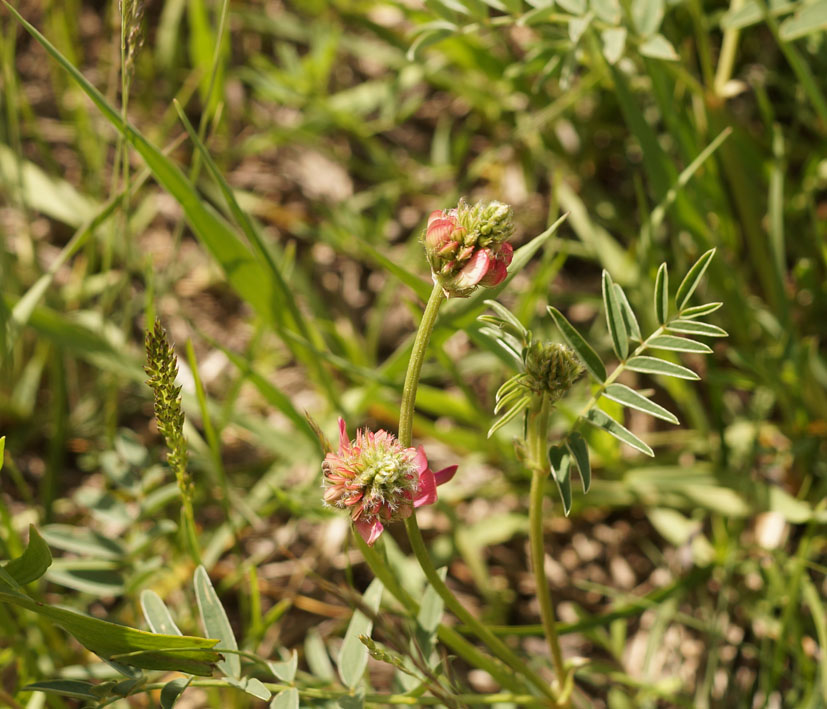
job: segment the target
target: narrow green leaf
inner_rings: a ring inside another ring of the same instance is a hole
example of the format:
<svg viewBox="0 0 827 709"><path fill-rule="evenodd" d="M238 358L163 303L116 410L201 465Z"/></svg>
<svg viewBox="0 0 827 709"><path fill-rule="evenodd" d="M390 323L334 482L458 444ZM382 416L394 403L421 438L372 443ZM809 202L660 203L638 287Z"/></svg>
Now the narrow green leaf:
<svg viewBox="0 0 827 709"><path fill-rule="evenodd" d="M614 285L608 271L604 270L602 276L602 293L607 322L615 352L621 361L628 357L628 335L613 285Z"/></svg>
<svg viewBox="0 0 827 709"><path fill-rule="evenodd" d="M517 400L525 396L525 390L521 388L518 388L513 390L505 396L498 400L495 405L494 414L497 415L503 410L507 408Z"/></svg>
<svg viewBox="0 0 827 709"><path fill-rule="evenodd" d="M298 657L297 652L293 649L290 659L286 661L268 661L268 666L276 678L285 682L291 682L294 680L298 665Z"/></svg>
<svg viewBox="0 0 827 709"><path fill-rule="evenodd" d="M238 646L226 613L203 565L199 565L196 569L193 579L196 597L202 624L207 635L220 639L218 649L237 650ZM238 680L241 675L240 657L236 654L228 652L218 664L218 668L227 676Z"/></svg>
<svg viewBox="0 0 827 709"><path fill-rule="evenodd" d="M178 699L183 693L190 683L190 679L186 678L176 678L166 683L161 691L160 698L160 703L161 709L172 709Z"/></svg>
<svg viewBox="0 0 827 709"><path fill-rule="evenodd" d="M52 563L52 557L48 546L33 524L29 525L29 541L27 547L19 557L8 562L3 568L19 585L23 586L42 577ZM0 445L0 461L3 454L2 447Z"/></svg>
<svg viewBox="0 0 827 709"><path fill-rule="evenodd" d="M568 345L572 348L581 360L589 373L601 384L606 378L606 369L598 355L580 334L557 309L548 305L547 309Z"/></svg>
<svg viewBox="0 0 827 709"><path fill-rule="evenodd" d="M154 591L148 589L143 591L140 596L140 602L143 614L151 630L156 633L175 635L182 635L182 634L173 619L168 609L159 595Z"/></svg>
<svg viewBox="0 0 827 709"><path fill-rule="evenodd" d="M613 286L627 332L629 338L638 341L642 341L642 337L638 321L623 289L619 284L615 283Z"/></svg>
<svg viewBox="0 0 827 709"><path fill-rule="evenodd" d="M696 373L689 369L680 365L654 357L646 356L638 356L630 359L626 364L627 369L641 373L658 374L690 380L699 380L700 378Z"/></svg>
<svg viewBox="0 0 827 709"><path fill-rule="evenodd" d="M516 402L512 408L501 416L490 428L486 436L490 438L494 433L512 420L523 411L525 410L530 400L530 396L526 395L523 398Z"/></svg>
<svg viewBox="0 0 827 709"><path fill-rule="evenodd" d="M668 317L669 306L668 285L668 272L667 265L664 261L659 268L657 274L655 284L654 304L656 317L659 324L664 325Z"/></svg>
<svg viewBox="0 0 827 709"><path fill-rule="evenodd" d="M722 302L713 302L705 304L691 307L682 310L679 314L682 319L691 319L703 316L709 314L718 310L723 304Z"/></svg>
<svg viewBox="0 0 827 709"><path fill-rule="evenodd" d="M415 62L421 60L423 51L428 47L438 43L443 40L453 35L454 31L447 29L436 29L421 33L411 45L406 55L407 61Z"/></svg>
<svg viewBox="0 0 827 709"><path fill-rule="evenodd" d="M654 456L652 449L630 431L613 419L608 414L597 408L591 408L587 415L586 419L593 425L605 431L619 440L636 449L650 456Z"/></svg>
<svg viewBox="0 0 827 709"><path fill-rule="evenodd" d="M641 55L652 58L670 61L678 61L680 58L673 45L663 35L658 33L651 36L646 39L639 45L638 50Z"/></svg>
<svg viewBox="0 0 827 709"><path fill-rule="evenodd" d="M340 676L344 684L351 689L355 688L361 681L368 661L368 650L358 637L362 635L370 636L373 626L373 621L359 610L355 610L347 629L340 653L338 663ZM363 596L363 603L374 613L378 611L384 587L379 579L374 579L366 590Z"/></svg>
<svg viewBox="0 0 827 709"><path fill-rule="evenodd" d="M335 675L326 646L317 628L313 627L308 632L305 638L304 649L305 651L304 656L312 674L317 678L331 682L335 681Z"/></svg>
<svg viewBox="0 0 827 709"><path fill-rule="evenodd" d="M568 436L565 442L579 471L583 488L584 494L589 492L591 481L591 471L587 444L579 432L574 431Z"/></svg>
<svg viewBox="0 0 827 709"><path fill-rule="evenodd" d="M299 709L299 694L297 688L288 688L275 696L270 704L269 709Z"/></svg>
<svg viewBox="0 0 827 709"><path fill-rule="evenodd" d="M442 618L444 610L444 602L442 598L432 586L428 584L423 595L422 600L417 618L417 622L427 633L432 634L436 632ZM444 581L447 575L447 567L441 567L437 572Z"/></svg>
<svg viewBox="0 0 827 709"><path fill-rule="evenodd" d="M647 346L651 348L675 351L708 354L714 351L705 344L686 338L667 335L661 335L647 340Z"/></svg>
<svg viewBox="0 0 827 709"><path fill-rule="evenodd" d="M72 679L54 679L52 680L44 680L26 685L22 690L28 692L37 691L90 701L98 703L102 699L95 691L97 686L90 682L84 680Z"/></svg>
<svg viewBox="0 0 827 709"><path fill-rule="evenodd" d="M572 495L570 470L571 472L571 458L567 450L561 446L550 446L548 453L548 458L551 468L551 472L556 484L562 500L565 516L569 515L571 507Z"/></svg>
<svg viewBox="0 0 827 709"><path fill-rule="evenodd" d="M517 318L505 307L494 300L488 299L483 302L496 312L499 317L511 326L511 334L519 338L524 339L527 334L527 330Z"/></svg>
<svg viewBox="0 0 827 709"><path fill-rule="evenodd" d="M668 324L667 329L670 331L682 333L708 336L713 337L728 337L728 333L721 328L710 324L691 320L675 320Z"/></svg>
<svg viewBox="0 0 827 709"><path fill-rule="evenodd" d="M218 640L185 636L165 635L146 632L95 618L61 608L37 602L22 593L6 591L0 584L0 601L10 603L42 615L62 627L88 649L106 660L112 660L129 666L167 671L175 670L200 675L209 675L221 656L213 648ZM14 582L0 567L0 580L4 575Z"/></svg>
<svg viewBox="0 0 827 709"><path fill-rule="evenodd" d="M663 407L653 402L649 399L638 392L622 384L612 384L607 387L603 393L604 396L625 406L630 407L677 425L679 421L673 414Z"/></svg>
<svg viewBox="0 0 827 709"><path fill-rule="evenodd" d="M604 57L609 64L613 65L622 57L625 50L627 31L625 27L612 27L601 31L602 49Z"/></svg>
<svg viewBox="0 0 827 709"><path fill-rule="evenodd" d="M676 301L678 312L682 310L698 285L715 253L716 249L713 248L703 254L690 269L679 286L676 296Z"/></svg>
<svg viewBox="0 0 827 709"><path fill-rule="evenodd" d="M229 683L248 694L262 701L269 701L272 695L269 689L258 679L251 677L245 677L239 680L230 678Z"/></svg>
<svg viewBox="0 0 827 709"><path fill-rule="evenodd" d="M51 547L74 553L87 558L106 560L119 561L126 555L126 551L120 542L115 538L101 534L91 529L62 524L51 524L44 527L42 531L43 537Z"/></svg>

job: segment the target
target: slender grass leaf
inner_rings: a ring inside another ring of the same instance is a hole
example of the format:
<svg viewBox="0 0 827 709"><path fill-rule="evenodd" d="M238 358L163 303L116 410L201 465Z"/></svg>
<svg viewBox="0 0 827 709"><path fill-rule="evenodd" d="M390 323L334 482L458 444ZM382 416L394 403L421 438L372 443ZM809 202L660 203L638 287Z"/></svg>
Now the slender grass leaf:
<svg viewBox="0 0 827 709"><path fill-rule="evenodd" d="M603 393L604 396L625 406L630 407L677 425L679 421L673 414L663 407L653 402L649 399L638 392L622 384L615 383L608 386Z"/></svg>
<svg viewBox="0 0 827 709"><path fill-rule="evenodd" d="M703 343L686 338L667 335L660 335L647 340L647 346L651 348L667 350L684 352L708 354L713 351L710 347Z"/></svg>
<svg viewBox="0 0 827 709"><path fill-rule="evenodd" d="M159 595L154 591L148 589L143 591L140 596L140 603L143 614L152 632L173 635L182 635L182 634L173 619L168 609Z"/></svg>
<svg viewBox="0 0 827 709"><path fill-rule="evenodd" d="M219 649L237 650L238 646L226 613L215 591L205 568L199 564L194 574L193 580L198 607L204 629L208 636L219 638ZM227 653L224 658L218 664L218 668L227 676L238 680L241 675L240 657L234 653Z"/></svg>
<svg viewBox="0 0 827 709"><path fill-rule="evenodd" d="M339 657L339 673L344 685L352 689L361 682L368 660L368 650L360 639L361 635L370 636L373 626L373 620L357 609L353 615L346 631ZM378 611L384 587L379 579L374 579L366 590L363 596L363 604L374 613Z"/></svg>
<svg viewBox="0 0 827 709"><path fill-rule="evenodd" d="M603 430L628 445L650 456L654 456L652 449L630 431L613 419L600 409L592 407L585 418L593 425Z"/></svg>
<svg viewBox="0 0 827 709"><path fill-rule="evenodd" d="M695 372L687 368L668 361L653 357L647 356L638 356L630 359L626 364L627 369L641 373L658 374L689 380L699 380L700 378Z"/></svg>
<svg viewBox="0 0 827 709"><path fill-rule="evenodd" d="M682 319L691 319L703 316L709 314L718 310L723 304L722 302L711 302L713 303L704 304L683 309L679 314Z"/></svg>
<svg viewBox="0 0 827 709"><path fill-rule="evenodd" d="M703 254L690 269L679 286L676 296L676 302L679 313L683 309L689 299L694 292L715 253L716 249L713 248Z"/></svg>
<svg viewBox="0 0 827 709"><path fill-rule="evenodd" d="M668 317L669 307L668 280L668 272L667 265L664 261L659 268L656 276L655 287L654 304L656 317L659 324L664 325Z"/></svg>
<svg viewBox="0 0 827 709"><path fill-rule="evenodd" d="M623 289L619 284L614 283L613 286L627 332L630 338L638 341L642 341L642 337L638 321Z"/></svg>
<svg viewBox="0 0 827 709"><path fill-rule="evenodd" d="M567 450L562 446L550 446L548 453L548 458L551 468L551 472L556 484L562 500L565 515L568 516L570 512L572 499L571 480L571 458Z"/></svg>
<svg viewBox="0 0 827 709"><path fill-rule="evenodd" d="M624 360L628 355L628 340L629 334L626 328L611 277L605 269L602 275L602 293L607 322L614 349L619 359Z"/></svg>
<svg viewBox="0 0 827 709"><path fill-rule="evenodd" d="M84 680L74 679L54 679L52 680L44 680L26 685L22 690L28 692L37 691L90 701L98 703L103 699L97 691L97 685Z"/></svg>
<svg viewBox="0 0 827 709"><path fill-rule="evenodd" d="M675 320L668 324L667 329L670 331L682 333L708 336L713 337L728 337L728 333L721 328L710 324L691 320Z"/></svg>
<svg viewBox="0 0 827 709"><path fill-rule="evenodd" d="M213 667L222 657L213 648L219 640L186 636L164 635L146 632L95 618L64 609L37 602L22 593L5 591L0 585L0 600L35 612L51 620L75 637L82 645L102 658L135 667L168 671L178 671L205 676L211 675ZM4 576L0 568L0 579Z"/></svg>
<svg viewBox="0 0 827 709"><path fill-rule="evenodd" d="M819 592L808 575L804 574L802 578L802 597L805 604L809 607L818 638L820 648L827 648L827 612L825 608L823 595ZM823 703L827 704L827 654L820 652L819 667L820 671L821 699Z"/></svg>
<svg viewBox="0 0 827 709"><path fill-rule="evenodd" d="M8 562L3 568L19 585L23 586L42 577L52 563L52 558L50 550L43 538L31 523L29 529L29 541L27 546L20 556ZM2 458L2 447L0 447L0 458Z"/></svg>
<svg viewBox="0 0 827 709"><path fill-rule="evenodd" d="M299 691L295 688L288 688L275 696L269 705L269 709L299 709Z"/></svg>
<svg viewBox="0 0 827 709"><path fill-rule="evenodd" d="M606 378L606 369L598 355L580 334L557 309L548 305L547 309L568 345L573 349L589 372L601 384Z"/></svg>
<svg viewBox="0 0 827 709"><path fill-rule="evenodd" d="M172 709L178 699L183 693L189 685L190 681L188 678L176 678L164 685L160 695L160 703L161 709Z"/></svg>
<svg viewBox="0 0 827 709"><path fill-rule="evenodd" d="M267 277L264 269L223 218L201 198L196 189L179 168L132 126L123 122L119 113L67 58L15 9L5 0L1 1L15 17L72 78L111 124L128 140L142 157L158 182L179 202L194 232L226 273L229 282L239 295L270 322L278 322L280 309L273 279Z"/></svg>
<svg viewBox="0 0 827 709"><path fill-rule="evenodd" d="M575 431L568 436L565 442L579 471L584 493L588 493L591 483L591 471L587 444L580 433Z"/></svg>
<svg viewBox="0 0 827 709"><path fill-rule="evenodd" d="M297 652L293 649L290 659L286 661L268 661L268 666L276 678L285 682L291 682L294 680L298 665L298 657Z"/></svg>

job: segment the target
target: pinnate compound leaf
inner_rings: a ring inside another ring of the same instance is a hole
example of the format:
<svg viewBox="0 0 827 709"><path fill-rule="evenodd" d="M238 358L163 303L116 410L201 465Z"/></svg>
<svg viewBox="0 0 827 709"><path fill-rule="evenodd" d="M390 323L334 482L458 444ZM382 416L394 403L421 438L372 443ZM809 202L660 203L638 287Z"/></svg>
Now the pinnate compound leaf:
<svg viewBox="0 0 827 709"><path fill-rule="evenodd" d="M489 438L497 431L508 423L525 410L530 401L530 396L527 395L520 399L490 427L487 436Z"/></svg>
<svg viewBox="0 0 827 709"><path fill-rule="evenodd" d="M173 635L182 635L182 634L173 619L168 609L161 598L155 591L149 590L143 590L140 596L140 602L143 614L152 632Z"/></svg>
<svg viewBox="0 0 827 709"><path fill-rule="evenodd" d="M189 685L189 680L186 678L176 678L164 685L160 695L160 703L161 709L171 709Z"/></svg>
<svg viewBox="0 0 827 709"><path fill-rule="evenodd" d="M198 607L204 629L208 636L219 638L219 650L237 650L238 646L226 613L203 565L199 565L195 571L193 580ZM227 676L238 680L241 675L240 657L236 654L228 652L218 664L218 668Z"/></svg>
<svg viewBox="0 0 827 709"><path fill-rule="evenodd" d="M52 557L48 546L35 527L30 524L29 529L29 541L27 547L19 557L8 562L3 568L19 585L23 586L42 577L52 563ZM2 450L0 450L0 457L2 457Z"/></svg>
<svg viewBox="0 0 827 709"><path fill-rule="evenodd" d="M373 626L373 621L360 611L355 610L345 634L338 661L340 677L345 685L353 690L361 681L368 661L368 650L360 639L360 635L370 636ZM365 606L374 612L378 611L384 587L379 579L374 579L365 592L362 599Z"/></svg>
<svg viewBox="0 0 827 709"><path fill-rule="evenodd" d="M697 287L717 249L713 248L703 254L690 269L679 286L676 296L676 302L679 313L683 309L689 299Z"/></svg>
<svg viewBox="0 0 827 709"><path fill-rule="evenodd" d="M619 304L624 324L629 338L642 342L642 337L638 321L624 291L620 285L616 283L613 285L618 303Z"/></svg>
<svg viewBox="0 0 827 709"><path fill-rule="evenodd" d="M654 453L650 447L631 432L600 409L592 408L587 414L586 419L594 426L601 429L630 446L650 456L654 456Z"/></svg>
<svg viewBox="0 0 827 709"><path fill-rule="evenodd" d="M659 324L664 325L667 319L669 308L668 285L668 269L666 263L662 263L658 270L655 283L654 305L657 320Z"/></svg>
<svg viewBox="0 0 827 709"><path fill-rule="evenodd" d="M666 409L652 401L638 392L622 384L612 384L607 387L603 393L604 396L625 406L638 410L674 424L679 424L677 417Z"/></svg>
<svg viewBox="0 0 827 709"><path fill-rule="evenodd" d="M628 355L628 335L612 280L607 270L602 272L602 293L608 327L616 355L623 361Z"/></svg>
<svg viewBox="0 0 827 709"><path fill-rule="evenodd" d="M699 380L700 378L695 372L687 368L668 361L653 357L647 356L638 356L630 359L626 364L626 368L640 373L657 374L690 380Z"/></svg>
<svg viewBox="0 0 827 709"><path fill-rule="evenodd" d="M713 302L705 304L691 307L681 310L680 315L681 318L690 319L701 317L716 311L724 304L721 302Z"/></svg>
<svg viewBox="0 0 827 709"><path fill-rule="evenodd" d="M584 493L588 493L591 482L591 471L587 444L579 432L572 432L566 440L566 445L579 471Z"/></svg>
<svg viewBox="0 0 827 709"><path fill-rule="evenodd" d="M290 659L286 661L268 661L268 666L276 678L285 682L291 682L294 680L298 665L298 657L297 652L293 649Z"/></svg>
<svg viewBox="0 0 827 709"><path fill-rule="evenodd" d="M565 515L568 516L570 512L572 499L571 480L571 458L567 449L562 446L550 446L548 453L548 457L551 468L551 472L559 491L563 505Z"/></svg>
<svg viewBox="0 0 827 709"><path fill-rule="evenodd" d="M515 336L524 339L527 334L527 330L517 318L506 307L494 300L488 299L483 302L494 310L503 321L510 326L509 332Z"/></svg>
<svg viewBox="0 0 827 709"><path fill-rule="evenodd" d="M728 333L721 328L707 323L691 320L675 320L667 326L668 331L714 337L728 337Z"/></svg>
<svg viewBox="0 0 827 709"><path fill-rule="evenodd" d="M607 378L606 369L600 358L595 351L568 321L559 310L549 305L547 309L561 333L565 341L575 352L583 363L587 370L598 382L602 383Z"/></svg>
<svg viewBox="0 0 827 709"><path fill-rule="evenodd" d="M288 688L275 696L269 705L269 709L299 709L299 694L297 688Z"/></svg>
<svg viewBox="0 0 827 709"><path fill-rule="evenodd" d="M711 353L712 349L705 344L683 337L679 337L668 335L661 335L647 340L647 346L651 348L683 352L707 354Z"/></svg>

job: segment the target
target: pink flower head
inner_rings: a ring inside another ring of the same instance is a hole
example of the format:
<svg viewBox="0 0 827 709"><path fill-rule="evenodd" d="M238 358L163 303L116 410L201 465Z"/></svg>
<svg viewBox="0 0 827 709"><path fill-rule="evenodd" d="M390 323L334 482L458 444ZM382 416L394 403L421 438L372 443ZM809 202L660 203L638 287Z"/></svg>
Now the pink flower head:
<svg viewBox="0 0 827 709"><path fill-rule="evenodd" d="M499 202L479 203L472 206L461 200L455 209L433 211L429 217L423 241L434 280L439 283L448 297L467 297L479 286L496 286L507 277L507 269L513 257L513 248L507 241L513 231L512 210L509 206Z"/></svg>
<svg viewBox="0 0 827 709"><path fill-rule="evenodd" d="M385 523L401 520L410 516L415 508L434 503L437 498L437 486L450 481L458 466L450 466L436 473L431 471L423 448L403 447L393 434L381 429L375 432L365 429L357 430L355 440L349 440L344 420L339 418L340 440L338 451L327 454L322 465L323 472L324 502L330 506L348 510L355 527L368 545L373 545L383 531Z"/></svg>

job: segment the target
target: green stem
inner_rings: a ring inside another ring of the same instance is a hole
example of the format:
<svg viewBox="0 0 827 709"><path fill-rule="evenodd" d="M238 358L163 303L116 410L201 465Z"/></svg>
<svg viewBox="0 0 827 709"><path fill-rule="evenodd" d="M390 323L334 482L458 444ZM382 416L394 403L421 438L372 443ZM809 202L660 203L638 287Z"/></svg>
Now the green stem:
<svg viewBox="0 0 827 709"><path fill-rule="evenodd" d="M545 482L549 474L546 452L546 436L550 405L545 395L538 411L529 413L527 441L532 477L530 493L529 532L531 564L533 570L543 629L551 654L559 686L563 686L566 673L556 627L556 616L554 604L544 569L544 558L545 554L542 512Z"/></svg>
<svg viewBox="0 0 827 709"><path fill-rule="evenodd" d="M400 410L398 433L398 439L403 447L410 447L412 439L413 416L418 385L421 371L428 345L437 317L440 306L445 297L440 284L435 284L428 301L415 338L404 382Z"/></svg>
<svg viewBox="0 0 827 709"><path fill-rule="evenodd" d="M482 640L494 654L519 675L524 676L552 701L556 699L549 685L508 647L469 612L464 607L441 579L431 559L414 514L405 521L406 531L415 555L427 579L443 600L446 606ZM398 438L403 447L411 446L413 417L418 382L428 345L444 295L440 286L435 284L427 304L415 338L403 388L398 431Z"/></svg>

